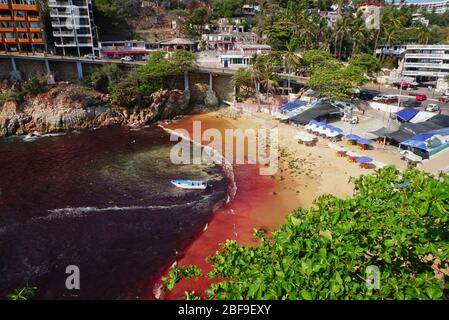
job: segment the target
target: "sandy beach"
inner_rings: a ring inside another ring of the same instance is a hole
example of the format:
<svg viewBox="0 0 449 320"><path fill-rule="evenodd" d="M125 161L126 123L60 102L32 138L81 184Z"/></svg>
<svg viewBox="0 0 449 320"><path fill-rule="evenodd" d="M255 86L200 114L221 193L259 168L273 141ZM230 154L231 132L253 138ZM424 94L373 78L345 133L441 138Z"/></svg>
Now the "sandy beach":
<svg viewBox="0 0 449 320"><path fill-rule="evenodd" d="M339 197L347 197L353 195L353 185L350 181L351 177L373 173L375 169L362 169L357 164L348 162L347 158L337 157L336 151L330 148L328 139L320 138L315 146L309 147L298 143L296 136L302 129L281 123L267 114L259 113L248 115L231 116L228 109L204 115L188 116L167 126L171 129L183 128L191 132L193 121L201 121L202 130L213 128L223 131L229 128L251 129L264 128L277 128L279 137L279 170L274 176L260 176L258 165L234 165L235 181L238 189L235 198L222 208L217 211L202 233L195 238L175 262L179 265L194 264L202 268L204 275L211 269L204 259L219 250L219 244L231 239L245 245L254 245L256 240L253 234L255 229L262 229L269 233L285 222L285 217L297 207L309 207L318 196L325 194L332 194ZM160 294L160 283L149 283L146 298L175 299L183 299L185 291L203 292L212 282L204 277L197 280L182 280L172 292ZM402 169L406 167L400 156L392 147L375 145L373 150L361 151L342 142L335 144L361 153L385 164L393 164Z"/></svg>

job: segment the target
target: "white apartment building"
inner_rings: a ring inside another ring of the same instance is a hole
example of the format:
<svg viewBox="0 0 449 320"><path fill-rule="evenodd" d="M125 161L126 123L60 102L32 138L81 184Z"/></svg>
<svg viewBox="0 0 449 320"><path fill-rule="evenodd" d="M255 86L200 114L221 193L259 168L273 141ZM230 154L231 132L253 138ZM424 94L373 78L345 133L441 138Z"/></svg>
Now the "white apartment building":
<svg viewBox="0 0 449 320"><path fill-rule="evenodd" d="M423 10L430 13L434 12L440 14L449 11L449 0L436 1L428 2L417 2L416 0L413 2L407 2L403 4L406 5L412 5L417 6L419 10ZM396 5L401 6L401 5L398 0L397 2L395 2Z"/></svg>
<svg viewBox="0 0 449 320"><path fill-rule="evenodd" d="M85 54L97 54L98 48L98 44L97 34L94 22L93 15L92 0L49 0L50 15L56 53L67 55L74 55L81 56Z"/></svg>
<svg viewBox="0 0 449 320"><path fill-rule="evenodd" d="M402 76L415 78L417 82L428 82L435 81L438 87L438 82L442 82L444 78L449 72L449 45L408 45L405 54L402 72Z"/></svg>

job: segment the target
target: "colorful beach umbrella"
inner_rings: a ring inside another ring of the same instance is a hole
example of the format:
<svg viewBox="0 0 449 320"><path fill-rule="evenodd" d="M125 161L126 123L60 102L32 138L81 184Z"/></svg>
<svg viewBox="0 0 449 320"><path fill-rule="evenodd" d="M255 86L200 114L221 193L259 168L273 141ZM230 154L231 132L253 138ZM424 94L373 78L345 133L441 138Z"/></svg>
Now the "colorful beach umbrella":
<svg viewBox="0 0 449 320"><path fill-rule="evenodd" d="M358 159L357 157L357 162L361 164L367 164L372 162L373 160L372 158L368 157L359 157Z"/></svg>
<svg viewBox="0 0 449 320"><path fill-rule="evenodd" d="M335 127L333 127L332 131L340 133L344 132L343 131L342 129Z"/></svg>
<svg viewBox="0 0 449 320"><path fill-rule="evenodd" d="M358 139L357 142L358 145L371 145L373 142L371 140L365 139Z"/></svg>
<svg viewBox="0 0 449 320"><path fill-rule="evenodd" d="M359 136L352 134L350 134L346 136L346 139L350 141L359 140L360 138Z"/></svg>
<svg viewBox="0 0 449 320"><path fill-rule="evenodd" d="M352 151L348 151L347 154L349 157L361 157L361 156L360 154L356 152L351 150Z"/></svg>

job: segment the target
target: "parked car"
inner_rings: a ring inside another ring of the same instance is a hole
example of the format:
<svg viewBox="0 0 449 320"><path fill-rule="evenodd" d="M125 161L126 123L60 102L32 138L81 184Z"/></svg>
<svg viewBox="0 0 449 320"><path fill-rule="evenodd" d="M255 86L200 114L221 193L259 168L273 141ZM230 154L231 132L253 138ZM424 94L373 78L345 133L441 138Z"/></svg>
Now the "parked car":
<svg viewBox="0 0 449 320"><path fill-rule="evenodd" d="M376 95L378 96L373 97L373 99L371 100L379 102L383 100L384 98L385 100L385 96L381 95Z"/></svg>
<svg viewBox="0 0 449 320"><path fill-rule="evenodd" d="M398 97L396 96L385 96L381 101L382 103L389 104L393 104L398 102Z"/></svg>
<svg viewBox="0 0 449 320"><path fill-rule="evenodd" d="M418 101L412 99L408 99L410 100L401 101L401 106L407 108L413 108L420 107L422 102Z"/></svg>
<svg viewBox="0 0 449 320"><path fill-rule="evenodd" d="M425 94L419 93L421 94L417 94L416 97L416 101L425 101L427 100L427 96Z"/></svg>
<svg viewBox="0 0 449 320"><path fill-rule="evenodd" d="M430 104L426 106L425 110L431 112L436 112L440 111L440 106L436 104Z"/></svg>
<svg viewBox="0 0 449 320"><path fill-rule="evenodd" d="M135 60L130 56L124 56L126 57L122 57L120 60L123 62L131 62Z"/></svg>
<svg viewBox="0 0 449 320"><path fill-rule="evenodd" d="M449 102L449 96L440 96L438 99L439 103L440 102L446 103Z"/></svg>
<svg viewBox="0 0 449 320"><path fill-rule="evenodd" d="M93 54L87 54L83 56L85 57L83 58L89 59L91 59L94 60L99 58L95 55Z"/></svg>

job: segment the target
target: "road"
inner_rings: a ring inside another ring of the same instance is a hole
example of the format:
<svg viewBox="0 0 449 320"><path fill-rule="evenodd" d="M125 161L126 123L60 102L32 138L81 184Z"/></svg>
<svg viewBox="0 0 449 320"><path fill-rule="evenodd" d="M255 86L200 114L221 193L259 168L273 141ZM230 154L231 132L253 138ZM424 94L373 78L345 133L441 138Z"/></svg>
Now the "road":
<svg viewBox="0 0 449 320"><path fill-rule="evenodd" d="M411 96L408 94L412 93L414 94L421 93L425 94L428 98L426 101L422 102L422 106L418 108L423 111L428 104L435 104L439 105L441 109L443 114L449 115L449 103L443 103L438 101L440 94L432 89L431 91L427 88L419 88L415 90L402 90L401 101L411 99L415 99L415 96ZM391 95L395 95L399 96L400 90L396 88L392 87L381 86L379 90L379 85L374 85L370 86L367 86L366 89L382 91L382 94Z"/></svg>

